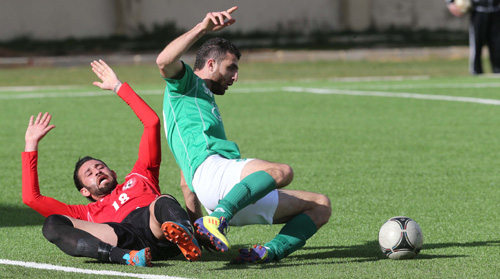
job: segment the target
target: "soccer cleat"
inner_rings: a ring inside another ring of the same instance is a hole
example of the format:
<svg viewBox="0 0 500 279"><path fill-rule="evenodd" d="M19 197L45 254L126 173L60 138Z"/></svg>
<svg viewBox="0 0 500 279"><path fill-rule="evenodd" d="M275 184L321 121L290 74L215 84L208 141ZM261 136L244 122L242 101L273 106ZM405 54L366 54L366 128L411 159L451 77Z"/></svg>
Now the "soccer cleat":
<svg viewBox="0 0 500 279"><path fill-rule="evenodd" d="M151 261L152 257L151 252L149 247L148 247L139 251L135 250L134 250L123 256L123 259L125 259L127 265L136 266L140 266L144 267L146 266L151 267L152 265Z"/></svg>
<svg viewBox="0 0 500 279"><path fill-rule="evenodd" d="M225 236L228 226L227 222L226 222L224 217L218 218L210 216L205 216L195 221L194 225L196 229L195 232L197 234L196 236L202 245L209 250L214 250L224 252L228 251L230 248L229 242Z"/></svg>
<svg viewBox="0 0 500 279"><path fill-rule="evenodd" d="M161 227L167 240L175 244L176 244L187 260L191 261L195 261L199 259L201 255L201 250L196 239L188 229L184 226L178 223L172 222L164 222Z"/></svg>
<svg viewBox="0 0 500 279"><path fill-rule="evenodd" d="M239 249L239 255L236 260L237 262L244 263L269 263L271 260L268 249L266 247L259 245L254 245L253 248L248 249L246 248Z"/></svg>

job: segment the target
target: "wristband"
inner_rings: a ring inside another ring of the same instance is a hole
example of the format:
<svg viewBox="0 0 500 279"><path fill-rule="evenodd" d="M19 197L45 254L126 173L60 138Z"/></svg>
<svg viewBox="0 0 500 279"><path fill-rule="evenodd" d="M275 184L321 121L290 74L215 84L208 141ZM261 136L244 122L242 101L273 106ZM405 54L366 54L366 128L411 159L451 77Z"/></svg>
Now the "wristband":
<svg viewBox="0 0 500 279"><path fill-rule="evenodd" d="M117 91L118 87L122 85L121 81L120 83L119 81L115 87L114 86L113 92L117 93Z"/></svg>

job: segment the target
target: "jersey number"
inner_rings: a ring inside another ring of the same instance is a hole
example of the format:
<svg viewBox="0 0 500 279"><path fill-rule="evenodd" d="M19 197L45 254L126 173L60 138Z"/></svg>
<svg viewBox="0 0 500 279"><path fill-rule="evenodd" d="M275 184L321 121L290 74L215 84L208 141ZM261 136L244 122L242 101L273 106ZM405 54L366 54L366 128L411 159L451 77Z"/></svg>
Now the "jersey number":
<svg viewBox="0 0 500 279"><path fill-rule="evenodd" d="M121 204L122 206L127 200L128 202L129 198L127 194L126 193L122 193L118 198L118 199L120 203L120 205L119 205L117 201L114 201L113 206L115 209L116 212L120 207Z"/></svg>

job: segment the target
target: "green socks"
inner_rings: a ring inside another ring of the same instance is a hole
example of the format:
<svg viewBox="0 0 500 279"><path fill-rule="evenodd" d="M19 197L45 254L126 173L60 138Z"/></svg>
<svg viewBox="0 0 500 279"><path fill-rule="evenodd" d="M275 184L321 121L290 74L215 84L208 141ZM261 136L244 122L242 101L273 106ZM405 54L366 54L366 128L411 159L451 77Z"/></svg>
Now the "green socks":
<svg viewBox="0 0 500 279"><path fill-rule="evenodd" d="M258 171L246 177L232 188L225 197L218 204L210 216L218 218L224 217L228 223L233 216L238 211L262 198L277 187L273 177L264 171ZM270 259L280 260L304 246L307 240L317 232L317 226L309 216L302 213L293 218L284 226L276 237L263 246L267 247Z"/></svg>
<svg viewBox="0 0 500 279"><path fill-rule="evenodd" d="M317 226L308 215L302 213L294 217L284 226L276 237L264 245L262 245L270 249L268 249L270 260L280 260L304 246L306 242L306 240L313 236L317 231Z"/></svg>
<svg viewBox="0 0 500 279"><path fill-rule="evenodd" d="M228 223L232 218L235 213L249 205L256 202L265 196L270 192L276 188L276 182L266 171L258 171L247 176L232 188L229 192L218 204L210 216L218 218L224 217Z"/></svg>

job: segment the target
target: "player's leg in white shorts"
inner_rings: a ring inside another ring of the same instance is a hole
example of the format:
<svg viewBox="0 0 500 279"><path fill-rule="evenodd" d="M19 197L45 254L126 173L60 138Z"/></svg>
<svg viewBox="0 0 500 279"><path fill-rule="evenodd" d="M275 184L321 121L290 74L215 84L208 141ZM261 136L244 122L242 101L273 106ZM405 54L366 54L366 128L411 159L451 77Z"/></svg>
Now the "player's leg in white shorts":
<svg viewBox="0 0 500 279"><path fill-rule="evenodd" d="M198 198L210 215L219 202L240 180L241 172L244 166L253 159L227 159L219 155L211 155L197 169L193 178L193 186ZM278 190L273 190L263 198L237 212L228 224L235 226L241 226L253 224L272 224L274 214L278 205Z"/></svg>

